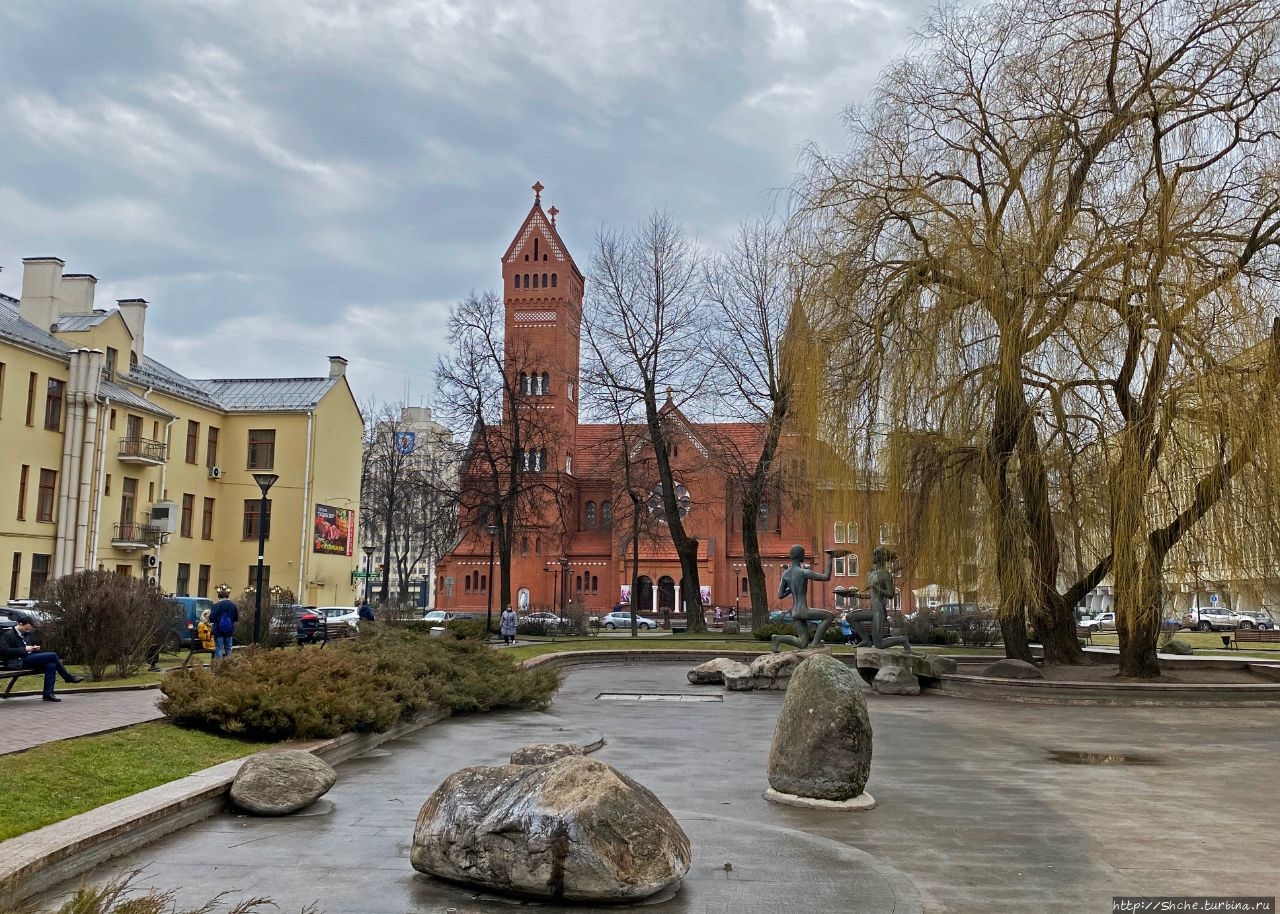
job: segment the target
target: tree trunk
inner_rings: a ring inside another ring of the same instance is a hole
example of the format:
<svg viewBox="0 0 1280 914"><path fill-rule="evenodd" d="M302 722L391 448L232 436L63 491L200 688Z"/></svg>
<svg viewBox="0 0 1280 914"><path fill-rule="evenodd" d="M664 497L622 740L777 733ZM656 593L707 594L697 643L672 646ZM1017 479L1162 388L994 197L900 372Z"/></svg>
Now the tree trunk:
<svg viewBox="0 0 1280 914"><path fill-rule="evenodd" d="M758 535L758 513L760 499L758 493L753 496L752 492L754 488L749 481L747 488L744 492L742 514L742 537L751 606L752 629L757 630L768 623L768 595L765 576L760 555Z"/></svg>
<svg viewBox="0 0 1280 914"><path fill-rule="evenodd" d="M698 540L686 537L682 547L677 547L682 573L680 592L686 612L687 627L689 632L705 632L707 628L701 601L701 592L698 573Z"/></svg>

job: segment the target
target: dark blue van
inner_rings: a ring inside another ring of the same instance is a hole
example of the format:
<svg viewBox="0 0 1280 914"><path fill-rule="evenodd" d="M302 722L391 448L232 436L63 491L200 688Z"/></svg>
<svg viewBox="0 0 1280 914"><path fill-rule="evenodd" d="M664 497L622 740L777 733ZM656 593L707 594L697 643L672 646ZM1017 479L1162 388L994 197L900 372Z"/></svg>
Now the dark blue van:
<svg viewBox="0 0 1280 914"><path fill-rule="evenodd" d="M192 648L193 643L199 647L196 629L202 614L206 610L213 610L213 600L203 597L177 596L169 598L177 607L177 613L174 624L174 634L180 647L186 649Z"/></svg>

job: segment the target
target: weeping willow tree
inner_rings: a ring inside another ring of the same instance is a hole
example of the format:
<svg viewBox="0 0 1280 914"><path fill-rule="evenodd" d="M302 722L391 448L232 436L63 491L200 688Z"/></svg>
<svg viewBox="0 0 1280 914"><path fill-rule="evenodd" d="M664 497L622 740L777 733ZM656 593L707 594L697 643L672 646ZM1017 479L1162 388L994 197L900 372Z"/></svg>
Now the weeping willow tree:
<svg viewBox="0 0 1280 914"><path fill-rule="evenodd" d="M932 19L916 52L886 72L866 109L850 111L851 148L840 156L815 155L800 194L823 247L814 254L842 308L828 317L824 337L834 354L832 393L820 409L867 467L884 478L886 510L902 524L903 552L917 577L929 573L989 592L996 605L1008 656L1030 659L1027 624L1043 642L1047 662L1081 662L1071 609L1105 579L1115 586L1123 674L1153 677L1168 558L1212 510L1236 499L1260 515L1274 508L1275 345L1263 345L1275 295L1278 220L1276 4L1259 0L1110 0L1007 0L974 10L943 10Z"/></svg>

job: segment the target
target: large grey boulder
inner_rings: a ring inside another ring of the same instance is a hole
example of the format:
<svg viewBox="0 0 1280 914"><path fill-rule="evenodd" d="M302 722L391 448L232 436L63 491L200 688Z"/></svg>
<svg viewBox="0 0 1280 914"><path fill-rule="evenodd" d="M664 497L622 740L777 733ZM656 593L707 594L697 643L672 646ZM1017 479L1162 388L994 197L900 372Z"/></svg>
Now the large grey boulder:
<svg viewBox="0 0 1280 914"><path fill-rule="evenodd" d="M1157 649L1159 653L1178 655L1194 655L1194 648L1187 642L1180 639L1173 639Z"/></svg>
<svg viewBox="0 0 1280 914"><path fill-rule="evenodd" d="M956 662L949 658L915 652L908 654L892 650L859 647L856 653L856 666L863 671L878 670L887 667L895 667L917 676L936 679L943 675L957 672ZM875 673L864 673L870 679Z"/></svg>
<svg viewBox="0 0 1280 914"><path fill-rule="evenodd" d="M570 756L542 766L516 765L465 768L449 776L424 804L417 819L410 858L414 869L437 877L518 895L579 901L616 901L644 898L677 883L689 871L691 852L688 838L663 804L647 789L606 764L584 756Z"/></svg>
<svg viewBox="0 0 1280 914"><path fill-rule="evenodd" d="M787 652L767 653L757 657L751 662L747 674L743 675L740 671L730 671L725 673L725 684L728 689L737 691L750 690L786 690L793 671L806 660L818 654L831 655L830 647Z"/></svg>
<svg viewBox="0 0 1280 914"><path fill-rule="evenodd" d="M870 770L872 751L872 732L862 685L856 672L828 654L818 654L806 660L791 677L773 738L768 761L768 779L771 787L780 793L825 800L844 801L862 795Z"/></svg>
<svg viewBox="0 0 1280 914"><path fill-rule="evenodd" d="M545 743L528 745L515 750L510 757L509 763L513 765L539 765L548 764L561 758L573 756L581 756L586 754L581 746L569 743Z"/></svg>
<svg viewBox="0 0 1280 914"><path fill-rule="evenodd" d="M731 674L739 678L750 675L750 667L746 664L727 658L717 658L700 665L687 673L688 682L695 684L724 684L727 675Z"/></svg>
<svg viewBox="0 0 1280 914"><path fill-rule="evenodd" d="M300 750L286 750L261 753L246 759L233 781L230 792L231 801L238 808L257 815L271 816L284 815L303 809L327 792L336 781L336 772L327 763L308 752Z"/></svg>
<svg viewBox="0 0 1280 914"><path fill-rule="evenodd" d="M921 690L917 676L898 667L882 667L877 670L872 683L872 689L879 694L890 695L919 695Z"/></svg>
<svg viewBox="0 0 1280 914"><path fill-rule="evenodd" d="M1017 659L1006 658L998 661L985 668L981 675L988 677L1004 678L1026 680L1044 678L1043 672L1033 664Z"/></svg>

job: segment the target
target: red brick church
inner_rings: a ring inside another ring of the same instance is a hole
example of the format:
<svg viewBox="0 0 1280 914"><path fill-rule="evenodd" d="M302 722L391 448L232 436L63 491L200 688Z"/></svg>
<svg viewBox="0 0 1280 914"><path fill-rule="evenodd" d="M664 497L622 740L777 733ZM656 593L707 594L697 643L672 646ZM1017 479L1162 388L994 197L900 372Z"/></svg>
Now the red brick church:
<svg viewBox="0 0 1280 914"><path fill-rule="evenodd" d="M521 456L527 471L556 474L558 495L526 535L517 531L512 549L510 594L520 613L540 611L606 613L628 596L632 580L638 581L641 611L660 619L679 615L680 562L660 523L647 522L648 535L640 538L638 568L632 569L630 504L618 472L619 433L616 425L581 423L578 416L581 321L585 282L557 228L555 206L544 212L538 183L534 203L502 258L507 365L515 364L514 353L543 353L542 370L521 371L520 394L535 398L546 445ZM673 468L686 496L685 530L699 540L699 573L704 609L736 607L749 613L749 601L734 480L716 451L728 444L753 459L758 454L763 428L752 424L697 423L687 420L669 398L663 409L676 432L668 435ZM833 606L830 586L864 587L872 548L884 537L884 530L863 530L856 519L827 517L819 530L810 512L789 511L780 495L761 511L759 541L773 608L783 606L773 595L790 546L799 542L812 556L827 548L850 549L829 584L815 583L809 601L816 606ZM437 565L437 609L486 611L492 587L495 614L501 592L490 578L490 539L482 522L464 516L459 544ZM904 610L912 594L903 592ZM492 575L502 573L495 560Z"/></svg>

